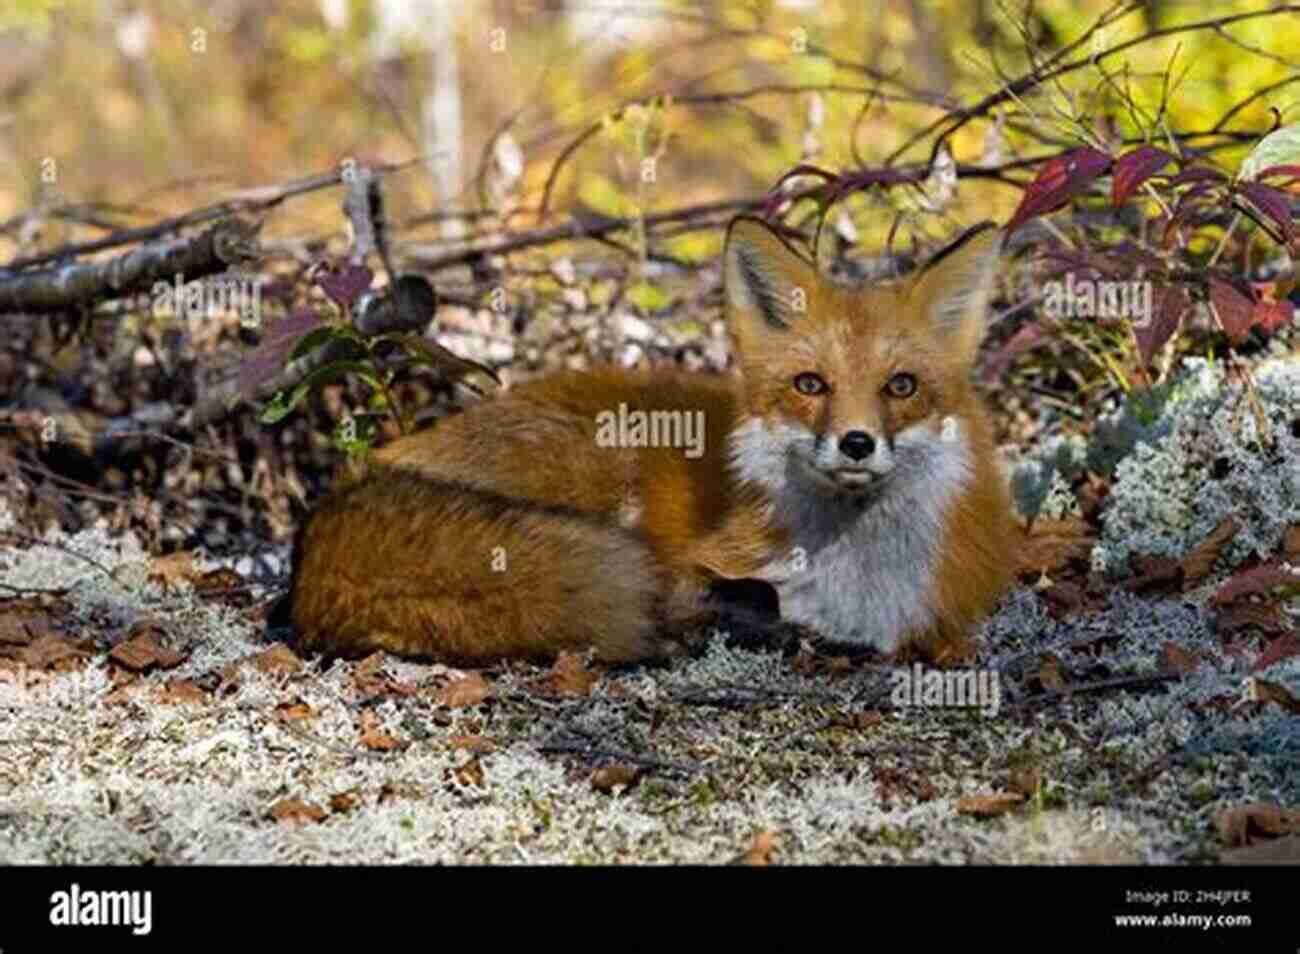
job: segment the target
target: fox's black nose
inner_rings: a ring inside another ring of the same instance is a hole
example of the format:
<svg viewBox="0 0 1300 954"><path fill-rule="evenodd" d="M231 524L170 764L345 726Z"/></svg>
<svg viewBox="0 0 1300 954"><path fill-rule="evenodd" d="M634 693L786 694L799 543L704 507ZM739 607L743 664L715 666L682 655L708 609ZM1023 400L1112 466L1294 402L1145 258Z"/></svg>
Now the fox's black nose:
<svg viewBox="0 0 1300 954"><path fill-rule="evenodd" d="M874 450L875 442L871 435L863 431L850 431L843 435L839 442L839 451L854 461L861 460L871 455Z"/></svg>

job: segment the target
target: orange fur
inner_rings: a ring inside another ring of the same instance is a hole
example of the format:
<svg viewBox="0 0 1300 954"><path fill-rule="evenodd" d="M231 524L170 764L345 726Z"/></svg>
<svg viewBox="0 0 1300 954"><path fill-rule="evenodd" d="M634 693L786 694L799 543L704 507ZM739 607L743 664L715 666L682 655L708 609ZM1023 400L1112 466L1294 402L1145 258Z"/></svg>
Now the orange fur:
<svg viewBox="0 0 1300 954"><path fill-rule="evenodd" d="M783 521L774 493L732 461L734 434L753 424L760 451L776 425L835 441L846 428L869 430L885 442L956 418L969 455L969 476L945 509L933 576L924 587L934 624L908 634L904 643L941 662L964 658L971 625L987 612L1010 579L1012 524L987 422L967 377L979 335L965 318L938 330L928 317L969 279L969 251L907 282L855 290L830 285L762 225L742 218L729 233L727 263L728 315L737 349L739 378L608 369L540 378L376 452L366 474L342 484L322 502L300 531L289 603L290 618L303 647L348 655L378 650L472 665L507 657L540 658L588 645L613 662L649 658L675 650L663 637L698 609L710 579L765 577L803 529ZM680 446L604 446L599 420L623 407L631 411L700 413L703 423L701 454L693 457ZM901 368L923 383L912 398L895 401L882 390ZM810 370L831 383L825 395L801 394L790 382ZM871 600L868 593L844 592L844 601Z"/></svg>

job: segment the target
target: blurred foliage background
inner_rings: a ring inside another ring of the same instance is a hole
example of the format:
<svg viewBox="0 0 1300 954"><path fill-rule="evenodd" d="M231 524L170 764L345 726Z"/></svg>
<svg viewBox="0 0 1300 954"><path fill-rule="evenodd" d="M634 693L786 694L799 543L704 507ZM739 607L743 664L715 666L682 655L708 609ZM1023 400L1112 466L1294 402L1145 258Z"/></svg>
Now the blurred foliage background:
<svg viewBox="0 0 1300 954"><path fill-rule="evenodd" d="M250 188L330 169L347 157L392 161L426 157L388 182L390 212L399 226L433 210L535 210L556 159L585 129L607 121L575 150L556 178L550 208L617 215L760 194L801 159L834 170L881 163L945 109L973 102L1076 40L1114 5L1104 0L937 0L734 2L431 0L165 0L6 0L0 15L0 260L184 211ZM1205 30L1168 33L1049 83L999 109L1000 121L967 124L951 142L958 163L992 163L1076 142L1079 122L1111 137L1139 138L1172 131L1268 130L1273 106L1295 121L1300 14L1285 12ZM1187 23L1269 9L1269 3L1149 0L1093 36L1071 59ZM267 223L268 236L328 233L341 227L335 195L314 194L285 205ZM960 222L1008 215L1020 195L1004 181L965 181L950 213ZM674 253L690 257L713 254L717 230L676 237ZM407 238L456 239L466 226L436 220L411 226ZM858 210L864 242L882 238L889 219L870 212ZM17 219L31 209L64 210L26 229ZM900 159L926 161L931 143L922 141ZM647 155L657 159L652 183L637 173ZM623 109L667 94L656 109ZM507 182L481 181L479 166L485 166Z"/></svg>

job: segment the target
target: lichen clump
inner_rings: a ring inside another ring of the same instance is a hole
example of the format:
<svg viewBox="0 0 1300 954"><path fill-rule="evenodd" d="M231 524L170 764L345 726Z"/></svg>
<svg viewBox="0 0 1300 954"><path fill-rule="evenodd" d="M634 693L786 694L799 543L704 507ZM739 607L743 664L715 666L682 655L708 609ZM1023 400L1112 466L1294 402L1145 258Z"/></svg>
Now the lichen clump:
<svg viewBox="0 0 1300 954"><path fill-rule="evenodd" d="M1241 528L1220 555L1218 570L1227 570L1252 555L1264 558L1275 555L1286 528L1300 522L1300 361L1293 358L1266 362L1254 370L1259 416L1244 383L1224 380L1223 364L1188 358L1162 407L1160 423L1116 465L1111 492L1102 515L1102 535L1092 555L1094 569L1112 575L1124 572L1133 553L1181 557L1202 542L1226 517L1233 516ZM1260 415L1266 421L1267 434L1260 429Z"/></svg>

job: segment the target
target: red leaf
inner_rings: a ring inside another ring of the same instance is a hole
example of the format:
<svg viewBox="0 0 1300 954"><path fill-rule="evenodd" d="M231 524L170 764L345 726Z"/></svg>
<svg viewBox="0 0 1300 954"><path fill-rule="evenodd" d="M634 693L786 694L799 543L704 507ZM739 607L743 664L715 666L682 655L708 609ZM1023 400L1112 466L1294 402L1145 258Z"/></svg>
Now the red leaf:
<svg viewBox="0 0 1300 954"><path fill-rule="evenodd" d="M1192 166L1182 170L1170 180L1170 186L1176 186L1195 181L1222 181L1226 179L1226 174L1215 168L1204 166Z"/></svg>
<svg viewBox="0 0 1300 954"><path fill-rule="evenodd" d="M1210 299L1218 315L1224 331L1233 344L1238 344L1247 337L1253 322L1255 303L1253 295L1234 282L1218 278L1210 278Z"/></svg>
<svg viewBox="0 0 1300 954"><path fill-rule="evenodd" d="M1300 655L1300 637L1293 632L1278 637L1268 644L1250 669L1253 672L1265 669L1285 659Z"/></svg>
<svg viewBox="0 0 1300 954"><path fill-rule="evenodd" d="M1283 176L1294 177L1290 180L1295 182L1295 177L1300 177L1300 165L1278 165L1269 167L1256 174L1254 181L1259 182L1271 177L1278 176Z"/></svg>
<svg viewBox="0 0 1300 954"><path fill-rule="evenodd" d="M289 354L302 337L325 323L323 316L307 309L301 309L277 321L269 330L255 350L245 356L240 365L239 374L239 390L242 397L249 398L254 396L260 384L280 373Z"/></svg>
<svg viewBox="0 0 1300 954"><path fill-rule="evenodd" d="M1282 301L1258 301L1254 307L1252 319L1253 325L1260 328L1270 335L1282 326L1290 323L1294 320L1295 312L1295 304L1287 299Z"/></svg>
<svg viewBox="0 0 1300 954"><path fill-rule="evenodd" d="M1267 563L1239 573L1224 583L1211 598L1211 602L1217 606L1228 605L1246 596L1270 594L1275 587L1287 585L1300 585L1300 572L1289 570L1276 563Z"/></svg>
<svg viewBox="0 0 1300 954"><path fill-rule="evenodd" d="M1082 147L1052 159L1043 165L1035 179L1029 185L1019 206L1005 228L1008 236L1030 219L1053 211L1063 206L1075 195L1082 191L1111 166L1110 156L1090 147Z"/></svg>
<svg viewBox="0 0 1300 954"><path fill-rule="evenodd" d="M1112 203L1118 208L1138 187L1170 163L1176 161L1176 157L1168 152L1150 145L1143 145L1118 158L1115 162L1112 187Z"/></svg>
<svg viewBox="0 0 1300 954"><path fill-rule="evenodd" d="M1290 198L1287 193L1279 189L1257 183L1251 182L1240 185L1239 192L1243 195L1261 212L1279 227L1286 241L1290 244L1295 234L1290 205Z"/></svg>
<svg viewBox="0 0 1300 954"><path fill-rule="evenodd" d="M316 277L315 282L333 301L346 311L357 298L370 287L374 275L369 268L359 265L346 265L336 270L324 270Z"/></svg>
<svg viewBox="0 0 1300 954"><path fill-rule="evenodd" d="M999 380L1009 367L1016 356L1039 345L1048 335L1047 331L1038 321L1032 321L1019 329L989 358L983 369L983 377L985 381L991 382Z"/></svg>
<svg viewBox="0 0 1300 954"><path fill-rule="evenodd" d="M1153 356L1177 331L1185 314L1191 305L1191 299L1185 287L1176 284L1155 289L1152 314L1147 321L1133 323L1134 334L1143 363L1149 364Z"/></svg>

